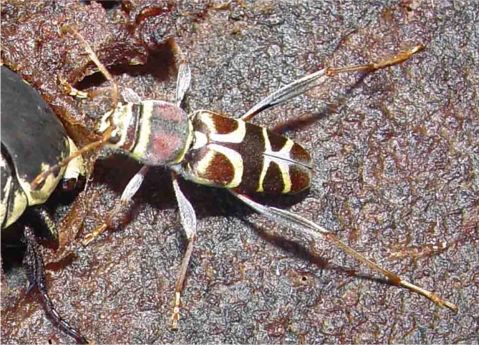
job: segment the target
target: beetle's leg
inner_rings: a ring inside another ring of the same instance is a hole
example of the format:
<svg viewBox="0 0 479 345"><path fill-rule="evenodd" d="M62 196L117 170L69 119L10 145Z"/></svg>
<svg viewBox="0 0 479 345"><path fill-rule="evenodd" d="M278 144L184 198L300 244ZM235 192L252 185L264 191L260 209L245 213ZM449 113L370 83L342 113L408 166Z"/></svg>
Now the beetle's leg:
<svg viewBox="0 0 479 345"><path fill-rule="evenodd" d="M122 193L120 200L106 218L106 221L89 234L87 234L82 242L84 245L88 245L92 241L98 236L109 228L114 228L118 223L118 214L124 214L125 209L128 209L132 201L133 197L139 189L150 167L145 164L130 180Z"/></svg>
<svg viewBox="0 0 479 345"><path fill-rule="evenodd" d="M52 237L54 240L58 240L58 231L54 221L48 212L43 205L28 208L28 212L33 212L42 222L44 226L48 229L49 233Z"/></svg>
<svg viewBox="0 0 479 345"><path fill-rule="evenodd" d="M99 87L89 91L85 91L79 90L63 78L59 77L58 81L65 94L80 99L93 99L104 94L113 92L111 87Z"/></svg>
<svg viewBox="0 0 479 345"><path fill-rule="evenodd" d="M111 121L111 116L110 119L110 127L103 133L103 137L99 140L91 143L76 151L59 163L40 174L32 181L31 186L33 190L37 189L39 185L43 183L48 176L56 172L61 168L69 164L71 161L76 159L84 153L96 149L105 145L110 139L115 129L114 125ZM68 25L64 25L59 29L64 33L69 32L75 35L81 42L91 59L111 84L112 106L110 113L111 115L118 106L118 86L111 75L103 64L101 63L93 50L86 40L80 35L74 26Z"/></svg>
<svg viewBox="0 0 479 345"><path fill-rule="evenodd" d="M63 332L72 337L79 343L84 344L88 343L87 339L75 328L70 325L58 312L55 308L48 294L45 279L44 266L40 248L37 242L33 231L30 227L26 226L24 231L24 235L27 247L23 263L26 269L29 282L28 292L35 288L37 288L40 294L43 304L46 313L53 323L57 325Z"/></svg>
<svg viewBox="0 0 479 345"><path fill-rule="evenodd" d="M260 204L252 200L247 196L230 191L232 194L259 213L281 224L286 225L293 229L301 230L302 234L308 235L316 240L323 239L331 243L342 250L347 254L353 257L360 262L367 265L371 269L385 276L392 284L404 287L428 298L441 307L446 307L454 311L458 310L457 306L450 302L431 292L404 280L394 273L385 269L347 245L343 242L333 233L305 218L285 210Z"/></svg>
<svg viewBox="0 0 479 345"><path fill-rule="evenodd" d="M184 54L181 49L176 43L175 41L172 41L172 46L175 53L176 58L178 66L178 72L176 90L176 105L180 108L183 101L185 95L190 86L191 82L191 71L188 63Z"/></svg>
<svg viewBox="0 0 479 345"><path fill-rule="evenodd" d="M87 92L79 90L74 87L64 79L60 77L58 77L58 81L64 92L69 95L73 97L79 98L81 99L92 98L90 94Z"/></svg>
<svg viewBox="0 0 479 345"><path fill-rule="evenodd" d="M112 104L112 111L117 108L118 104L118 86L114 80L112 76L103 64L101 63L96 54L89 44L77 30L74 26L70 25L64 25L59 29L64 33L69 32L75 35L81 42L88 54L90 58L111 84Z"/></svg>
<svg viewBox="0 0 479 345"><path fill-rule="evenodd" d="M325 82L331 77L341 73L362 72L371 72L404 62L417 52L421 51L425 47L422 45L418 45L407 51L403 51L396 55L376 62L359 65L354 65L343 67L328 67L308 75L290 83L269 95L254 106L240 118L245 121L249 120L264 110L284 102L297 96Z"/></svg>
<svg viewBox="0 0 479 345"><path fill-rule="evenodd" d="M186 251L181 263L180 269L178 273L175 288L175 293L173 313L171 319L171 326L173 329L177 329L180 316L181 294L183 289L187 271L192 254L194 241L196 237L197 225L196 214L191 204L182 192L179 186L176 173L172 172L172 180L175 193L179 208L180 220L187 237L188 243Z"/></svg>
<svg viewBox="0 0 479 345"><path fill-rule="evenodd" d="M142 102L142 100L141 98L133 89L129 88L124 88L121 92L121 93L123 100L127 103L131 103L138 104Z"/></svg>

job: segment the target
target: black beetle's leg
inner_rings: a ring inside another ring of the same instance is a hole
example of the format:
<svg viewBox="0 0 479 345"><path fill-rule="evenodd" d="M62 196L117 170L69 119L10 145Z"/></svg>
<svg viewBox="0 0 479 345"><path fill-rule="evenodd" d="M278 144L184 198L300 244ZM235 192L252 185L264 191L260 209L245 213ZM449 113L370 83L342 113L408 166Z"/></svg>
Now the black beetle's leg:
<svg viewBox="0 0 479 345"><path fill-rule="evenodd" d="M40 248L37 242L33 231L30 227L26 226L24 232L24 236L26 241L27 247L23 263L26 269L29 282L28 292L35 288L37 288L41 297L43 304L46 313L53 323L59 327L64 333L74 338L79 343L84 344L88 343L87 339L75 328L70 325L56 310L48 294L45 279L44 266Z"/></svg>
<svg viewBox="0 0 479 345"><path fill-rule="evenodd" d="M106 218L106 221L89 234L87 234L82 242L84 245L88 245L92 241L98 236L109 228L114 228L118 222L116 217L120 214L123 214L124 210L128 208L131 202L133 197L139 189L150 167L145 165L130 179L130 180L122 193L120 200Z"/></svg>
<svg viewBox="0 0 479 345"><path fill-rule="evenodd" d="M188 241L187 249L181 263L180 269L178 273L175 288L175 296L173 313L171 319L171 326L174 330L178 328L177 324L180 317L181 293L183 289L187 271L192 254L194 241L196 237L197 224L196 215L194 209L181 190L179 186L176 173L172 172L172 180L175 193L179 208L180 217L181 223L186 234Z"/></svg>
<svg viewBox="0 0 479 345"><path fill-rule="evenodd" d="M300 230L303 235L308 235L316 240L323 239L331 243L342 250L347 254L353 257L360 262L367 265L371 269L385 276L392 284L404 287L426 297L441 307L446 307L454 311L458 310L457 306L452 303L445 300L432 292L415 285L404 280L394 273L385 269L347 245L338 238L335 234L307 219L285 210L260 204L252 200L247 196L230 191L232 194L259 213L281 224L286 225L295 230Z"/></svg>
<svg viewBox="0 0 479 345"><path fill-rule="evenodd" d="M403 51L396 55L373 63L335 68L336 67L328 67L303 77L283 87L269 95L251 108L240 118L246 122L264 110L272 107L302 94L310 89L323 83L331 77L341 73L362 72L371 72L404 62L417 52L421 51L425 46L419 45L407 51Z"/></svg>
<svg viewBox="0 0 479 345"><path fill-rule="evenodd" d="M51 216L43 205L39 205L41 206L32 207L27 211L33 213L41 220L43 224L48 230L53 239L58 240L58 231L54 221Z"/></svg>

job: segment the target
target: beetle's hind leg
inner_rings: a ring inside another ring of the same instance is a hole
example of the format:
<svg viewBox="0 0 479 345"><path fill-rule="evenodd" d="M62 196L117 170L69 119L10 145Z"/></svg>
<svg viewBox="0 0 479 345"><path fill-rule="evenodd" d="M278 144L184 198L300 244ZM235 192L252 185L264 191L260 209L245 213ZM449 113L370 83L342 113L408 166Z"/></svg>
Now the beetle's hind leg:
<svg viewBox="0 0 479 345"><path fill-rule="evenodd" d="M316 240L325 240L340 249L348 255L354 258L359 262L366 265L372 270L385 276L392 284L403 287L422 295L426 297L441 307L446 307L456 312L458 309L456 305L442 298L431 291L426 290L403 279L396 274L383 268L370 259L355 250L343 242L333 233L307 219L286 210L263 205L251 200L248 196L230 191L233 195L259 213L267 217L280 224L285 225L301 233Z"/></svg>
<svg viewBox="0 0 479 345"><path fill-rule="evenodd" d="M172 172L172 180L175 194L178 204L181 223L186 234L188 242L187 248L182 260L180 268L178 272L175 287L175 294L173 312L171 319L171 327L176 330L178 327L178 322L180 317L181 293L183 289L187 271L192 254L194 241L195 241L197 229L197 221L195 212L191 204L181 190L179 186L177 176L175 172Z"/></svg>
<svg viewBox="0 0 479 345"><path fill-rule="evenodd" d="M44 270L44 265L40 248L36 240L33 230L28 226L26 226L24 232L24 236L27 247L23 263L26 269L29 282L28 292L35 288L38 290L46 313L53 323L59 327L64 333L74 338L79 343L84 344L88 343L87 339L75 328L68 323L58 312L55 308L53 303L48 294Z"/></svg>

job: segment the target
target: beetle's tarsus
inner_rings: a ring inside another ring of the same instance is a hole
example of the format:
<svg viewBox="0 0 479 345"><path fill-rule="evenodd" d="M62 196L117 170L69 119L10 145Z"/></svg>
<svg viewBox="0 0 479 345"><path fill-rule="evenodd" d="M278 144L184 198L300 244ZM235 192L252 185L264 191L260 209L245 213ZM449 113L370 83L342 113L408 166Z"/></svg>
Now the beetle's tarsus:
<svg viewBox="0 0 479 345"><path fill-rule="evenodd" d="M108 229L108 225L105 223L103 223L90 233L85 236L82 242L83 245L86 246L90 243L101 234Z"/></svg>
<svg viewBox="0 0 479 345"><path fill-rule="evenodd" d="M454 304L444 299L432 292L415 285L406 281L400 280L402 281L398 284L410 290L422 295L426 297L432 301L436 304L441 307L445 307L455 312L458 312L458 307Z"/></svg>
<svg viewBox="0 0 479 345"><path fill-rule="evenodd" d="M171 329L173 330L177 330L178 328L178 322L180 318L180 314L181 296L181 292L176 290L175 295L173 312L171 318Z"/></svg>
<svg viewBox="0 0 479 345"><path fill-rule="evenodd" d="M106 68L100 61L92 48L89 44L77 30L73 25L63 25L60 29L63 34L70 32L70 33L74 34L77 39L79 39L87 52L90 58L111 84L112 88L111 90L112 100L112 114L115 108L116 109L118 105L118 101L119 97L118 87L112 76Z"/></svg>
<svg viewBox="0 0 479 345"><path fill-rule="evenodd" d="M341 73L362 72L373 72L377 70L382 69L398 64L402 63L410 58L415 54L426 48L424 45L420 44L408 50L399 52L399 53L393 56L379 61L366 64L358 65L354 65L342 67L326 67L326 75L331 77Z"/></svg>

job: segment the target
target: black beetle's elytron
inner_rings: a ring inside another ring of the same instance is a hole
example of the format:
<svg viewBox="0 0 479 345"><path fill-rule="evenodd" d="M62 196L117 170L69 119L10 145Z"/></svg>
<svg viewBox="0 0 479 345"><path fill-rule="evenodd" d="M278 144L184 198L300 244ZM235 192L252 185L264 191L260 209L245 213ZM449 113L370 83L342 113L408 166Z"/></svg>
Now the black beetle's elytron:
<svg viewBox="0 0 479 345"><path fill-rule="evenodd" d="M83 163L80 157L70 162L66 168L60 169L57 174L51 174L39 188L32 190L30 184L37 175L75 152L77 148L66 133L61 123L37 91L16 74L4 66L1 66L1 154L0 161L1 183L1 192L0 219L3 238L12 229L11 225L23 214L27 207L42 204L50 197L60 180L76 179L83 171ZM30 284L29 289L38 288L46 313L59 328L79 342L85 343L86 339L74 328L59 315L48 295L45 283L45 275L43 269L43 262L40 249L36 241L32 228L27 224L24 231L24 236L27 247L24 259L24 264ZM54 225L45 212L37 210L52 236L56 238L57 234Z"/></svg>
<svg viewBox="0 0 479 345"><path fill-rule="evenodd" d="M205 110L196 111L189 115L180 107L191 80L189 66L183 62L179 65L175 104L156 100L141 100L131 89L123 93L125 104L116 105L117 88L111 76L98 60L90 47L73 28L73 33L84 42L92 60L113 84L114 109L103 116L99 129L103 134L102 140L92 144L81 151L104 145L127 154L145 165L129 182L122 194L121 201L108 217L107 221L85 238L86 244L112 225L112 219L126 205L140 187L149 166L168 166L172 171L173 185L179 207L181 222L186 232L189 243L177 277L172 324L175 329L179 318L181 293L196 234L196 216L192 206L180 189L177 180L178 174L196 183L229 189L235 196L258 212L276 221L293 227L314 238L320 237L331 242L361 262L384 275L393 283L410 289L425 296L441 306L456 310L456 306L431 292L405 281L395 274L382 268L338 239L333 233L306 219L285 210L262 205L250 199L247 195L258 193L268 193L274 195L298 192L309 187L312 167L310 156L302 147L289 139L275 134L266 129L246 122L262 111L299 95L339 73L363 71L373 71L403 62L423 48L419 46L387 59L375 63L337 68L325 68L285 86L262 100L238 120ZM34 184L39 183L49 174L48 170L36 179Z"/></svg>

